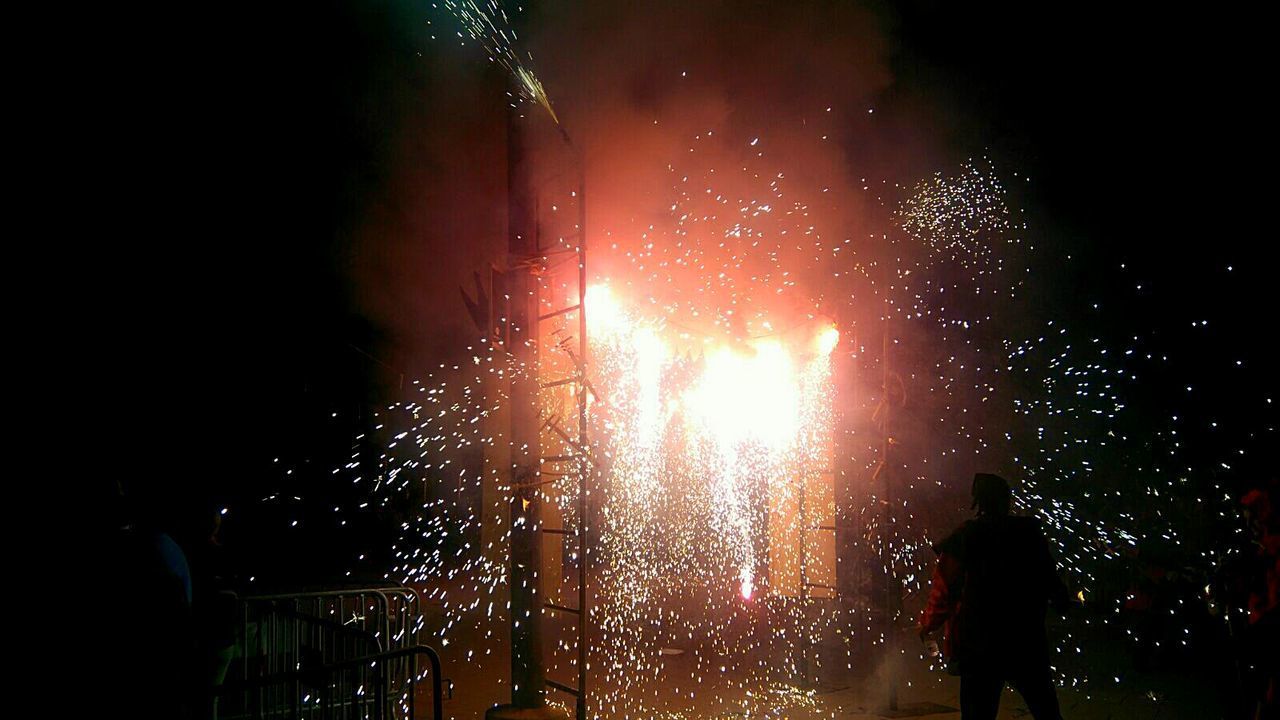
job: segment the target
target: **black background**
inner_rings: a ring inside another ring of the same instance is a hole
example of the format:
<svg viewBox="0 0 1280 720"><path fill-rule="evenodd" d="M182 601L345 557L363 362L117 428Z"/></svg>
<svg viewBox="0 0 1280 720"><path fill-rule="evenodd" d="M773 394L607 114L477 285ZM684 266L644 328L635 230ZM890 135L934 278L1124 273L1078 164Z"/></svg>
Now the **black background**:
<svg viewBox="0 0 1280 720"><path fill-rule="evenodd" d="M127 478L138 495L152 498L170 514L199 503L242 504L279 479L275 456L322 465L343 453L364 409L393 395L403 376L421 375L467 338L462 319L430 325L429 337L410 337L365 311L368 286L350 281L361 256L394 245L439 242L409 233L373 236L361 228L404 180L405 164L430 175L439 156L403 140L434 132L433 115L471 112L482 118L471 143L499 142L500 101L438 66L477 61L429 35L430 5L399 0L174 7L124 21L50 93L69 103L71 152L50 156L51 171L73 199L48 221L80 236L76 252L54 262L75 270L55 285L50 345L89 432L95 466ZM1261 18L1223 5L1122 7L1109 3L951 3L938 1L875 4L890 50L894 80L880 101L882 112L923 105L943 112L941 145L958 158L986 149L1031 175L1027 216L1039 242L1073 258L1047 279L1046 302L1062 302L1062 315L1086 317L1089 298L1179 340L1181 375L1220 379L1219 395L1238 396L1246 420L1274 385L1270 371L1273 148ZM470 266L424 270L420 282L450 297ZM1245 358L1251 370L1223 380L1225 364ZM1123 336L1129 324L1100 319L1095 325ZM1184 331L1194 318L1212 321L1199 336ZM768 3L748 3L741 12L766 12ZM440 312L461 318L460 303Z"/></svg>

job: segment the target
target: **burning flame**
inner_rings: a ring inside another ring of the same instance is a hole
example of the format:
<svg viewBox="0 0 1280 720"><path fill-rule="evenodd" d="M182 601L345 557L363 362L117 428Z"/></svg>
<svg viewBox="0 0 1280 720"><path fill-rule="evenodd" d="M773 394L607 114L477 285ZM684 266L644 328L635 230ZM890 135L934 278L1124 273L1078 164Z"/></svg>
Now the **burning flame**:
<svg viewBox="0 0 1280 720"><path fill-rule="evenodd" d="M733 342L691 341L700 358L691 366L685 361L689 335L669 331L660 320L641 319L606 285L589 286L586 301L592 351L611 395L612 415L606 422L615 443L614 481L619 492L636 504L635 523L647 523L652 509L646 499L667 480L666 463L674 461L678 467L693 468L714 499L711 526L726 548L741 598L751 601L757 588L754 580L760 561L777 562L758 557L756 513L764 498L788 493L799 471L825 452L820 427L827 420L817 408L828 405L829 358L839 341L839 331L831 325ZM677 446L664 442L673 426L682 427ZM618 523L631 516L624 511L616 516Z"/></svg>
<svg viewBox="0 0 1280 720"><path fill-rule="evenodd" d="M686 394L684 403L693 420L722 447L731 447L747 441L756 441L773 451L784 449L795 437L800 421L800 390L793 360L779 342L771 340L752 345L753 353L743 353L727 347L718 348L707 355L705 370L697 382Z"/></svg>
<svg viewBox="0 0 1280 720"><path fill-rule="evenodd" d="M818 342L819 354L824 357L828 356L835 348L839 344L840 335L839 331L835 326L830 326L823 329L818 336Z"/></svg>

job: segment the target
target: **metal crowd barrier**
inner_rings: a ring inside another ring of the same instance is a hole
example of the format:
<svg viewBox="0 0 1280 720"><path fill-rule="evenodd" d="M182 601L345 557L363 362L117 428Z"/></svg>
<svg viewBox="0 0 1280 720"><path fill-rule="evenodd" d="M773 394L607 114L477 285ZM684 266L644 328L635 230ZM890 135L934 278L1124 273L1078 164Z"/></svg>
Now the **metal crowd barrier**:
<svg viewBox="0 0 1280 720"><path fill-rule="evenodd" d="M303 666L298 670L255 678L223 687L219 694L223 696L238 693L265 695L279 690L286 694L289 702L264 708L261 704L254 706L249 716L256 718L272 717L318 719L397 720L401 718L417 718L419 687L424 674L416 671L418 656L427 656L429 666L431 719L443 719L441 664L437 653L429 646L411 646L317 666ZM409 659L415 669L396 698L389 679L398 661Z"/></svg>
<svg viewBox="0 0 1280 720"><path fill-rule="evenodd" d="M438 707L440 700L439 662L433 651L417 643L424 621L418 592L402 585L371 588L250 596L239 599L241 610L237 641L241 666L236 680L219 691L222 718L379 718L413 720L422 687L418 658L425 653L431 659L432 702Z"/></svg>

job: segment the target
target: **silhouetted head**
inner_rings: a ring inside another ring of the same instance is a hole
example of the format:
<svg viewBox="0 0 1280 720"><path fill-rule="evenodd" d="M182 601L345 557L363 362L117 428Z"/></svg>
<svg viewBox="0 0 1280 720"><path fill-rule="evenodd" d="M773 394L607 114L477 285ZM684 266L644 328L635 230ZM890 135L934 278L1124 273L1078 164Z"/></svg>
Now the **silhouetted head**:
<svg viewBox="0 0 1280 720"><path fill-rule="evenodd" d="M973 508L976 508L979 516L1004 516L1010 514L1011 498L1011 491L1008 482L1000 476L986 473L977 473L974 477L972 488Z"/></svg>

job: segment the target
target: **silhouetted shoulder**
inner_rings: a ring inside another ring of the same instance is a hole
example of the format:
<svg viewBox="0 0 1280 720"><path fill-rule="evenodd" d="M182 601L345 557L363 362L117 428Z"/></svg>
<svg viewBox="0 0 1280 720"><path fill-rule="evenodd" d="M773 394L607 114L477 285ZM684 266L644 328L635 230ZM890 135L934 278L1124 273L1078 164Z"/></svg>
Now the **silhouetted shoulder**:
<svg viewBox="0 0 1280 720"><path fill-rule="evenodd" d="M969 520L933 546L935 553L939 555L946 554L961 558L965 556L970 548L980 548L995 544L1007 545L1011 543L1029 546L1044 543L1044 536L1039 519L1034 517L1010 516L1000 517L982 517Z"/></svg>
<svg viewBox="0 0 1280 720"><path fill-rule="evenodd" d="M936 554L940 555L944 554L957 555L962 554L965 543L965 537L972 521L966 521L942 540L934 544L933 548Z"/></svg>

